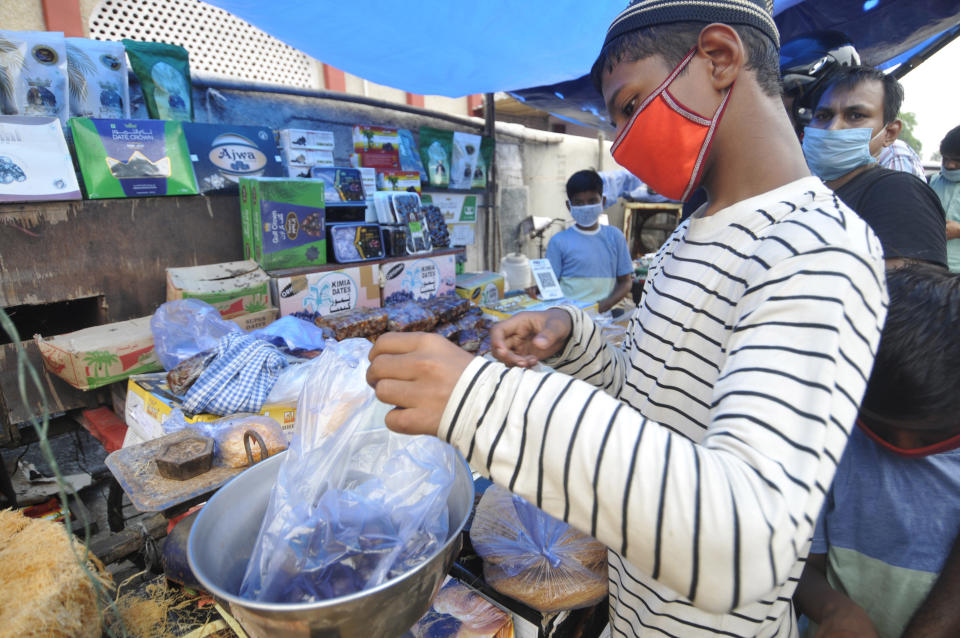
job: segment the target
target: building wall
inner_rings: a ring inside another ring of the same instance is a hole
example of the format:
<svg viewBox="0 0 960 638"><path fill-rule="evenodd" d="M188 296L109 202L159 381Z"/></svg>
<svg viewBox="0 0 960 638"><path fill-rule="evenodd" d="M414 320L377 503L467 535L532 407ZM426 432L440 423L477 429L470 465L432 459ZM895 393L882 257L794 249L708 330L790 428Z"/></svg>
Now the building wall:
<svg viewBox="0 0 960 638"><path fill-rule="evenodd" d="M3 29L16 30L45 30L45 25L43 17L41 0L0 0L0 23Z"/></svg>

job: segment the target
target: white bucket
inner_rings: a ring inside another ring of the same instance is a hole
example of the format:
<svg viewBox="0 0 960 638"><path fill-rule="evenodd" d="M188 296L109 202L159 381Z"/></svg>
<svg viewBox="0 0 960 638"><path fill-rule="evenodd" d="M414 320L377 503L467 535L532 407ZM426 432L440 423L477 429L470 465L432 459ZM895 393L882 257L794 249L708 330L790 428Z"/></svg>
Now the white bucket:
<svg viewBox="0 0 960 638"><path fill-rule="evenodd" d="M529 259L524 255L520 253L510 253L502 258L500 265L501 271L506 278L506 290L522 290L532 285L531 276L531 269Z"/></svg>

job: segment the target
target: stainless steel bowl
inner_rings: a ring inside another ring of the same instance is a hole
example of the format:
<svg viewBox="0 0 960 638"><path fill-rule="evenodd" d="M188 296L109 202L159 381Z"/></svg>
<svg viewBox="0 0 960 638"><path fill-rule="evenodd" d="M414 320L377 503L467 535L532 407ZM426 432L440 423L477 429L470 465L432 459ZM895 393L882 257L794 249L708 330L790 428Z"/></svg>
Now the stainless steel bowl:
<svg viewBox="0 0 960 638"><path fill-rule="evenodd" d="M283 636L301 638L396 638L413 626L428 609L460 549L460 534L473 508L474 490L470 469L459 453L455 481L448 500L450 534L446 542L435 554L412 570L377 587L348 596L312 603L271 603L247 600L237 595L268 504L270 494L285 453L270 458L241 473L217 492L201 511L191 531L188 544L189 564L199 582L235 616L252 638L262 638Z"/></svg>

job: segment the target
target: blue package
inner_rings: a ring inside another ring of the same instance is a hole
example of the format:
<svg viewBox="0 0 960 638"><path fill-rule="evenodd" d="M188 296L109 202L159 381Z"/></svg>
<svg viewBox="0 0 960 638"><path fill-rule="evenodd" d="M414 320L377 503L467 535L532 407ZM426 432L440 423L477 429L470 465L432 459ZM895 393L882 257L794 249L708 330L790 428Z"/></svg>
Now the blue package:
<svg viewBox="0 0 960 638"><path fill-rule="evenodd" d="M281 177L285 175L277 148L273 131L265 127L222 124L182 123L200 192L238 193L238 182L241 177Z"/></svg>

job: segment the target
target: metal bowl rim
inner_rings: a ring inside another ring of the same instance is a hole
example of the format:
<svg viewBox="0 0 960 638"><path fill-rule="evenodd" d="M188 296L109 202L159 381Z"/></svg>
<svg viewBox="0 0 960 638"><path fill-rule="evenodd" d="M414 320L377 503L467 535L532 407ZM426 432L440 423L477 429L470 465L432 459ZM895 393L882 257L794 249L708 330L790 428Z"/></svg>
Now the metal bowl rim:
<svg viewBox="0 0 960 638"><path fill-rule="evenodd" d="M196 569L194 535L197 528L196 524L192 527L188 540L188 563L198 581L214 596L221 599L253 611L270 612L285 612L289 613L311 611L340 605L365 598L391 588L415 575L425 569L447 550L451 544L458 541L460 534L470 517L473 507L471 502L463 518L451 533L447 541L432 554L411 570L377 586L345 596L313 602L285 603L266 602L248 599L228 592L213 584ZM472 502L475 491L470 466L459 451L454 449L459 463L463 465L470 479L469 483ZM228 486L246 473L246 470L234 477L218 490L208 502L212 503ZM205 506L196 518L198 523L203 514ZM277 458L283 455L284 451L271 458ZM255 468L251 465L248 470Z"/></svg>

